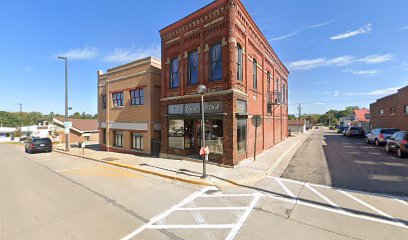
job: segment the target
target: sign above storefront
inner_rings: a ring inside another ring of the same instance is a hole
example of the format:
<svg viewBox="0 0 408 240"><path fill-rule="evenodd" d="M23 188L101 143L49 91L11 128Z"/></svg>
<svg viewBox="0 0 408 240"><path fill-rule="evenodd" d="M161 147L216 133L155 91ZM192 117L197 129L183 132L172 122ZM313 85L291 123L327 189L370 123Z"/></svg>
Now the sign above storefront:
<svg viewBox="0 0 408 240"><path fill-rule="evenodd" d="M198 114L200 113L200 109L201 109L200 103L189 103L184 105L185 114Z"/></svg>
<svg viewBox="0 0 408 240"><path fill-rule="evenodd" d="M199 103L188 103L186 104L185 104L168 105L168 114L171 115L194 114L200 114L201 112L201 104ZM204 112L207 113L221 113L224 111L223 106L223 102L221 101L214 101L212 102L204 102Z"/></svg>
<svg viewBox="0 0 408 240"><path fill-rule="evenodd" d="M178 104L176 105L168 105L168 114L171 115L175 115L184 114L184 104Z"/></svg>
<svg viewBox="0 0 408 240"><path fill-rule="evenodd" d="M238 100L237 103L237 112L240 113L247 113L247 102L242 100Z"/></svg>

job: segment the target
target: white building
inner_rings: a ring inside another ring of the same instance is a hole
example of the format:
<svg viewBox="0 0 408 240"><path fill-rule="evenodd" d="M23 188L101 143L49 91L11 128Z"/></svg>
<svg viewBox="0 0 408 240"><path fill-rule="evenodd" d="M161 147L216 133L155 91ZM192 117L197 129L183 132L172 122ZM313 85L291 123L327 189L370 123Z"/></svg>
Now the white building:
<svg viewBox="0 0 408 240"><path fill-rule="evenodd" d="M12 142L14 139L13 135L16 130L15 128L4 127L0 127L0 142Z"/></svg>

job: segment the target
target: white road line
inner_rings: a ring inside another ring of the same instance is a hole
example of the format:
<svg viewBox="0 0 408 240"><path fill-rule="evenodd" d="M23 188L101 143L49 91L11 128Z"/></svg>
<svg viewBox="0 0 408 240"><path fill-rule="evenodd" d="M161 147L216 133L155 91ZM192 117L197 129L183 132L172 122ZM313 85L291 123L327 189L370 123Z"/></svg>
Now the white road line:
<svg viewBox="0 0 408 240"><path fill-rule="evenodd" d="M407 206L408 206L408 203L406 201L398 199L395 199L396 201L401 203Z"/></svg>
<svg viewBox="0 0 408 240"><path fill-rule="evenodd" d="M355 190L348 189L342 188L338 188L324 185L311 183L309 182L303 182L295 180L284 178L280 178L271 176L267 176L267 178L278 179L282 180L281 181L293 183L297 184L302 185L306 183L310 185L311 186L330 189L337 190L339 190L356 193L364 194L372 196L389 198L392 199L407 201L408 199L408 197L403 196L393 195L384 194L367 192Z"/></svg>
<svg viewBox="0 0 408 240"><path fill-rule="evenodd" d="M276 178L275 177L275 181L285 190L285 192L293 198L296 198L294 194L284 185L280 179Z"/></svg>
<svg viewBox="0 0 408 240"><path fill-rule="evenodd" d="M336 209L309 203L308 203L298 200L296 204L301 205L317 209L335 213L339 214L353 217L366 220L383 223L385 224L392 225L408 229L408 226L405 225L400 223L395 222L390 220L386 220L368 216L360 215L344 210L344 211ZM295 199L289 199L272 195L268 194L267 196L270 198L279 200L287 202L295 203Z"/></svg>
<svg viewBox="0 0 408 240"><path fill-rule="evenodd" d="M241 217L238 222L233 228L229 234L226 238L226 240L232 240L236 236L238 232L241 228L251 212L257 203L259 199L261 196L262 195L258 193L253 199L250 205L245 212Z"/></svg>
<svg viewBox="0 0 408 240"><path fill-rule="evenodd" d="M55 171L59 173L60 173L69 171L74 170L80 169L80 167L75 167L77 168L72 168L61 170Z"/></svg>
<svg viewBox="0 0 408 240"><path fill-rule="evenodd" d="M183 208L178 208L174 210L177 211L210 211L217 210L215 211L232 210L247 210L247 207L187 207Z"/></svg>
<svg viewBox="0 0 408 240"><path fill-rule="evenodd" d="M159 220L164 218L171 214L176 209L192 201L197 198L197 197L210 190L218 190L216 187L212 186L208 186L192 194L183 200L179 203L170 208L161 214L158 215L150 219L150 221L134 231L121 239L124 240L128 240L132 238L147 228L151 226L156 222Z"/></svg>
<svg viewBox="0 0 408 240"><path fill-rule="evenodd" d="M307 188L313 192L324 200L331 205L336 208L340 208L340 206L335 203L325 196L315 189L310 186L310 185L306 183L305 185L306 187Z"/></svg>
<svg viewBox="0 0 408 240"><path fill-rule="evenodd" d="M216 194L212 195L208 194L209 195L203 195L197 197L199 198L212 198L229 197L253 197L257 195L258 194L253 193L251 194Z"/></svg>
<svg viewBox="0 0 408 240"><path fill-rule="evenodd" d="M340 192L345 195L361 204L367 207L381 215L387 218L388 218L394 222L401 224L404 226L406 225L400 221L396 219L390 215L376 208L369 204L354 196L344 191L340 190L337 191Z"/></svg>
<svg viewBox="0 0 408 240"><path fill-rule="evenodd" d="M234 224L195 224L193 225L151 225L146 228L150 229L231 229L236 225Z"/></svg>

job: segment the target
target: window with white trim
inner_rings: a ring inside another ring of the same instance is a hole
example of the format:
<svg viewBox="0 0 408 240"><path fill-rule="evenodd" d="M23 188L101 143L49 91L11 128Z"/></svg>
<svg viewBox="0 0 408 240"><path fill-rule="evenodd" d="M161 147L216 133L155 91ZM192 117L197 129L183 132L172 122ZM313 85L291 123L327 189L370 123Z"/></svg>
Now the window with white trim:
<svg viewBox="0 0 408 240"><path fill-rule="evenodd" d="M131 144L132 149L142 151L143 149L143 134L141 133L132 133L131 137L132 137L131 142L132 146Z"/></svg>

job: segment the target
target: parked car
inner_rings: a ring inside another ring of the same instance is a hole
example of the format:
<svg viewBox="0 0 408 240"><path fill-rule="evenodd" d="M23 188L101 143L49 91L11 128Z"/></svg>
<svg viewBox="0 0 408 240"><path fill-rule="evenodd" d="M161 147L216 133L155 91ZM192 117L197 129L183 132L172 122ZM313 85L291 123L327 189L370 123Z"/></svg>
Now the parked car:
<svg viewBox="0 0 408 240"><path fill-rule="evenodd" d="M397 152L398 157L404 158L403 157L407 155L408 155L408 132L404 131L399 131L395 133L387 140L386 147L386 151L389 152Z"/></svg>
<svg viewBox="0 0 408 240"><path fill-rule="evenodd" d="M52 142L50 138L32 138L25 146L25 152L29 153L29 154L37 152L51 152L52 150Z"/></svg>
<svg viewBox="0 0 408 240"><path fill-rule="evenodd" d="M365 137L364 130L360 127L351 126L346 130L346 134L344 134L348 137Z"/></svg>
<svg viewBox="0 0 408 240"><path fill-rule="evenodd" d="M349 128L346 126L343 126L339 127L339 128L337 132L338 133L343 133L346 128Z"/></svg>
<svg viewBox="0 0 408 240"><path fill-rule="evenodd" d="M387 139L388 139L395 133L399 131L399 129L391 128L376 128L378 129L374 129L366 135L366 143L375 143L377 146L386 144Z"/></svg>

